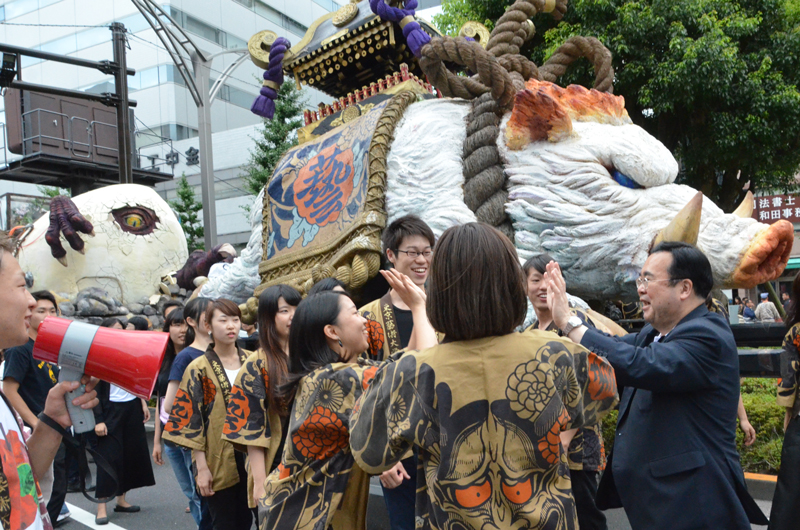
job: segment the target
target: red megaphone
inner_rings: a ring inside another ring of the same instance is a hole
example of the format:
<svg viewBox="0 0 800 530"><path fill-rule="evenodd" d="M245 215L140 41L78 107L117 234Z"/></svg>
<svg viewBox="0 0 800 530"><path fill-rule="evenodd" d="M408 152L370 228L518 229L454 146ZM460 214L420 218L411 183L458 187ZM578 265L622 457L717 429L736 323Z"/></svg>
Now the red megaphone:
<svg viewBox="0 0 800 530"><path fill-rule="evenodd" d="M165 354L169 338L168 333L149 331L130 331L99 327L83 322L48 316L39 326L33 350L34 358L56 364L61 367L59 381L79 381L84 373L115 385L143 399L150 399ZM85 411L71 404L71 400L84 392L80 388L67 394L67 403L76 433L85 432L94 428L94 420L91 411Z"/></svg>

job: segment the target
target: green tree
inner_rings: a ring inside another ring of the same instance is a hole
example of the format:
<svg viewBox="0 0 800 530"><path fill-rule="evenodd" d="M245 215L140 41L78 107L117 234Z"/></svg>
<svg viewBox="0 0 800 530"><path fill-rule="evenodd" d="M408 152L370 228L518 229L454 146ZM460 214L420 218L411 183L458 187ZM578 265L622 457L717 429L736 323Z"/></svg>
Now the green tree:
<svg viewBox="0 0 800 530"><path fill-rule="evenodd" d="M245 168L246 173L242 176L247 191L256 196L269 181L274 170L282 155L290 148L298 144L296 130L303 125L303 112L305 104L302 94L289 79L281 85L275 105L275 113L273 119L264 121L263 126L259 132L259 137L254 139L256 144L255 149L250 152L250 158Z"/></svg>
<svg viewBox="0 0 800 530"><path fill-rule="evenodd" d="M198 214L202 209L202 204L197 201L194 190L189 184L184 172L180 178L177 189L177 199L169 202L176 212L185 235L189 252L199 249L204 251L204 227L198 218Z"/></svg>
<svg viewBox="0 0 800 530"><path fill-rule="evenodd" d="M614 92L624 97L631 118L667 146L681 163L679 181L701 190L726 211L730 211L744 194L743 186L750 181L750 189L775 189L788 191L797 187L794 178L800 165L800 49L800 2L795 0L571 0L565 17L559 24L548 14L537 14L533 20L538 32L521 51L540 65L571 35L596 36L612 51L616 72ZM442 29L452 34L464 19L496 21L512 0L443 0L443 13L433 20ZM559 84L579 83L590 87L594 76L586 60L574 62Z"/></svg>

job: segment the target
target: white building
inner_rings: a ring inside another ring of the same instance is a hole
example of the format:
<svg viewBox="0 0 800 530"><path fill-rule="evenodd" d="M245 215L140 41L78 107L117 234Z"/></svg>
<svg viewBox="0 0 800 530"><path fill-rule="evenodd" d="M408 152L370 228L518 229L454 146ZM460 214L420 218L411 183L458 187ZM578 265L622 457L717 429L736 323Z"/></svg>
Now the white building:
<svg viewBox="0 0 800 530"><path fill-rule="evenodd" d="M197 136L197 112L194 102L179 73L154 31L130 0L0 0L0 42L98 61L112 59L111 31L106 26L113 22L122 22L130 32L127 65L136 70L136 76L129 77L130 97L138 102L135 112L137 129L172 139L183 163L183 141ZM248 39L259 30L271 30L295 43L299 41L312 21L340 7L334 0L162 0L158 2L191 37L197 46L210 55L227 49L246 48ZM212 131L216 133L255 125L261 122L249 109L259 90L262 71L246 60L229 78L211 109ZM99 93L114 91L113 78L95 70L25 57L22 62L21 78L25 81ZM10 192L37 195L36 186L0 181L0 194ZM212 68L212 78L216 77L239 56L229 53L215 59ZM311 90L307 96L310 107L330 98ZM237 178L238 172L225 171L215 176L219 181ZM218 202L229 199L221 191L231 187L218 182ZM231 215L225 203L217 205L218 217ZM151 137L138 135L137 148L153 141ZM239 165L246 163L247 151L245 147L239 151L243 157ZM172 183L156 187L164 195ZM6 122L0 98L0 122Z"/></svg>

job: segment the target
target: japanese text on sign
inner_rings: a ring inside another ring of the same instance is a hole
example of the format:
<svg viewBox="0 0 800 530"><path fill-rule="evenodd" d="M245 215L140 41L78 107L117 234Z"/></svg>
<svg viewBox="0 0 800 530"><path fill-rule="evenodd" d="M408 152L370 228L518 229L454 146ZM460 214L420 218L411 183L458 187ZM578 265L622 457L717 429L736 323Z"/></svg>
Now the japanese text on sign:
<svg viewBox="0 0 800 530"><path fill-rule="evenodd" d="M800 201L797 196L791 195L769 195L755 198L753 218L761 222L769 224L778 220L784 219L794 223L800 223Z"/></svg>

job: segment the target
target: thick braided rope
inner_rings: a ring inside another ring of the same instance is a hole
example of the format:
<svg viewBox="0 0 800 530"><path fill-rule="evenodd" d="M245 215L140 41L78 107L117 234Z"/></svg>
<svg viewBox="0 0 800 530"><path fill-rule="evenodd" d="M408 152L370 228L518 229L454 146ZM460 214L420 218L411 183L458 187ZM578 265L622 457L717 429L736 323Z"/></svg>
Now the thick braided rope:
<svg viewBox="0 0 800 530"><path fill-rule="evenodd" d="M476 215L477 220L494 226L513 240L513 228L505 210L505 204L508 194L506 187L506 178L496 144L502 113L502 109L488 92L472 101L472 107L467 119L467 136L463 146L462 159L464 163L464 202Z"/></svg>
<svg viewBox="0 0 800 530"><path fill-rule="evenodd" d="M519 55L521 47L528 37L527 21L536 14L545 10L547 2L546 0L517 0L500 18L494 28L487 44L487 51L497 57L508 55ZM567 9L567 0L556 0L553 16L557 21L562 18Z"/></svg>
<svg viewBox="0 0 800 530"><path fill-rule="evenodd" d="M510 109L513 105L516 89L509 73L497 60L477 43L463 39L456 39L444 36L434 38L422 48L419 64L429 81L447 97L456 97L469 100L488 92L495 98L503 109ZM464 66L478 75L472 77L461 77L446 69L446 63L452 63Z"/></svg>
<svg viewBox="0 0 800 530"><path fill-rule="evenodd" d="M581 57L585 57L592 63L595 70L595 77L594 88L599 91L613 93L613 84L614 72L611 53L597 38L589 37L573 36L560 46L547 62L539 68L541 79L555 83L558 78L565 73L568 65Z"/></svg>

